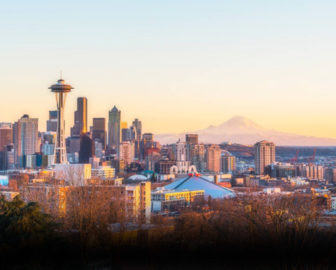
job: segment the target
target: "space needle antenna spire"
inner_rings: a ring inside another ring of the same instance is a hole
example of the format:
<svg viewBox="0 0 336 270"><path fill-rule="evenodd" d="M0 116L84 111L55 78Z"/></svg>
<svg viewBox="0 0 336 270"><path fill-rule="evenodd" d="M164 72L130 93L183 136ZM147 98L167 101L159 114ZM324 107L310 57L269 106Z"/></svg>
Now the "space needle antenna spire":
<svg viewBox="0 0 336 270"><path fill-rule="evenodd" d="M65 83L62 77L62 72L60 72L60 78L57 83L50 86L51 92L54 92L56 97L57 112L57 131L55 147L54 154L54 164L67 164L67 157L65 139L65 125L64 114L66 95L74 88L70 85Z"/></svg>

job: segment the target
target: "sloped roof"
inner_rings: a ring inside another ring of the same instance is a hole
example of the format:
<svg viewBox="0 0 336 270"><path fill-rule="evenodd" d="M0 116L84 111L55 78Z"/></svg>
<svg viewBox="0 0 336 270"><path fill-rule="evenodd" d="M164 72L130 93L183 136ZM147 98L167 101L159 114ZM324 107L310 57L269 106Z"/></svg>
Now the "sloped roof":
<svg viewBox="0 0 336 270"><path fill-rule="evenodd" d="M187 190L193 191L194 190L204 190L205 197L210 196L213 198L225 198L234 197L236 196L234 191L230 189L219 186L203 177L199 176L189 176L182 178L175 181L163 187L167 190L174 190L178 191Z"/></svg>

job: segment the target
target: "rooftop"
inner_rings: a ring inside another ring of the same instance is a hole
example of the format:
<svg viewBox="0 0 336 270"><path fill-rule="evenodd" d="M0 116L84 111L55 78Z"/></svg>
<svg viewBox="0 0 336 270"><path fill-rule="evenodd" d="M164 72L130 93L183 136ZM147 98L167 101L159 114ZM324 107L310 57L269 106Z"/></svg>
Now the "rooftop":
<svg viewBox="0 0 336 270"><path fill-rule="evenodd" d="M216 184L201 176L193 175L185 177L184 177L173 182L172 183L165 186L164 187L165 190L174 190L178 191L191 190L189 191L203 190L206 197L210 196L213 198L229 198L234 197L236 196L234 191L230 189L216 185Z"/></svg>
<svg viewBox="0 0 336 270"><path fill-rule="evenodd" d="M64 83L66 82L62 79L59 79L56 84L54 84L48 88L51 89L52 92L70 92L73 87L71 85L67 84Z"/></svg>

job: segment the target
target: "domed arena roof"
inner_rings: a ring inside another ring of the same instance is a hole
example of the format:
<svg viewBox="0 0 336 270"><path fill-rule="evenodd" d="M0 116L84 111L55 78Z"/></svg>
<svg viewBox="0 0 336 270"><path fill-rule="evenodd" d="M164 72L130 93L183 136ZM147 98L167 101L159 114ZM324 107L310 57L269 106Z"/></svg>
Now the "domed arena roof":
<svg viewBox="0 0 336 270"><path fill-rule="evenodd" d="M236 195L234 191L230 189L216 185L216 184L201 176L193 175L192 176L188 176L177 180L165 186L164 187L165 190L174 190L178 191L187 190L193 191L196 190L204 190L205 197L209 197L210 196L213 198L229 198L236 197Z"/></svg>
<svg viewBox="0 0 336 270"><path fill-rule="evenodd" d="M149 179L145 176L143 175L135 174L137 175L133 175L128 178L128 180L140 181L147 180Z"/></svg>

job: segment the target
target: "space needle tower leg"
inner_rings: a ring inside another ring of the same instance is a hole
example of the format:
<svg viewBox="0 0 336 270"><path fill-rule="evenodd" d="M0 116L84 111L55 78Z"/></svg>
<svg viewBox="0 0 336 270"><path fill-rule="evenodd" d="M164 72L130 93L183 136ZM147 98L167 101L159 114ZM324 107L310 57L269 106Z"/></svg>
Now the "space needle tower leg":
<svg viewBox="0 0 336 270"><path fill-rule="evenodd" d="M55 163L59 164L57 163L63 164L67 163L66 149L65 140L65 131L64 110L66 96L66 93L56 93L57 106L58 114L57 136L57 141L55 149Z"/></svg>

